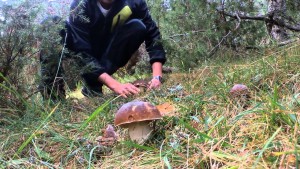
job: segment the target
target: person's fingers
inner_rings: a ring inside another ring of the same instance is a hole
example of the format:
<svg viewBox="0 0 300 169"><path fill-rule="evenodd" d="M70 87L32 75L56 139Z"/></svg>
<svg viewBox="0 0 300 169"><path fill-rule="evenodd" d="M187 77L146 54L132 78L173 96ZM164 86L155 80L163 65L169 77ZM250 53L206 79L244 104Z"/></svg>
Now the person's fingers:
<svg viewBox="0 0 300 169"><path fill-rule="evenodd" d="M132 88L130 88L129 91L130 94L137 94L140 93L136 90Z"/></svg>
<svg viewBox="0 0 300 169"><path fill-rule="evenodd" d="M152 89L156 89L160 87L161 85L161 83L159 81L155 80L151 80L149 83L149 85L148 90Z"/></svg>
<svg viewBox="0 0 300 169"><path fill-rule="evenodd" d="M147 91L151 90L153 85L151 80L150 82L149 80L148 84Z"/></svg>
<svg viewBox="0 0 300 169"><path fill-rule="evenodd" d="M125 88L121 88L118 93L120 95L125 98L127 98L128 93L126 88L124 87Z"/></svg>
<svg viewBox="0 0 300 169"><path fill-rule="evenodd" d="M133 94L138 94L140 91L140 89L134 86L131 87L131 92L135 93Z"/></svg>
<svg viewBox="0 0 300 169"><path fill-rule="evenodd" d="M122 97L127 98L127 96L124 92L120 94Z"/></svg>
<svg viewBox="0 0 300 169"><path fill-rule="evenodd" d="M126 90L127 89L130 93L134 94L138 94L140 91L140 89L135 86L131 84L127 84Z"/></svg>
<svg viewBox="0 0 300 169"><path fill-rule="evenodd" d="M128 96L138 94L140 91L140 89L130 83L126 84L124 84L119 92L118 92L122 97L127 98Z"/></svg>

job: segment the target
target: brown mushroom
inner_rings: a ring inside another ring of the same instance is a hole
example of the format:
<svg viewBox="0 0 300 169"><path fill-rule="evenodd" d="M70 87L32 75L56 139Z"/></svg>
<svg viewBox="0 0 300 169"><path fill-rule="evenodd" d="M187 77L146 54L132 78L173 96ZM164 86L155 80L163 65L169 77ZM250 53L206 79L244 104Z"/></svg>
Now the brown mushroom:
<svg viewBox="0 0 300 169"><path fill-rule="evenodd" d="M148 89L149 85L149 81L147 80L139 79L141 80L137 80L131 83L138 88L143 92L144 92Z"/></svg>
<svg viewBox="0 0 300 169"><path fill-rule="evenodd" d="M230 95L233 97L239 97L245 95L249 95L249 91L247 86L242 84L236 84L231 88L230 93Z"/></svg>
<svg viewBox="0 0 300 169"><path fill-rule="evenodd" d="M149 124L150 122L155 120L162 119L162 116L159 111L155 106L148 102L138 101L133 101L123 105L117 112L115 116L114 124L123 128L128 128L129 135L131 139L132 140L137 142L138 143L142 143L148 139L151 134L153 130L153 128L151 128Z"/></svg>
<svg viewBox="0 0 300 169"><path fill-rule="evenodd" d="M245 109L246 108L249 106L249 101L251 97L250 94L250 92L247 86L242 84L236 84L231 88L230 93L230 95L233 101L234 101L239 105Z"/></svg>
<svg viewBox="0 0 300 169"><path fill-rule="evenodd" d="M114 131L114 127L112 125L108 124L106 128L107 129L102 129L102 131L103 135L96 138L96 140L100 145L107 146L111 146L117 141L117 137L118 137L116 132Z"/></svg>

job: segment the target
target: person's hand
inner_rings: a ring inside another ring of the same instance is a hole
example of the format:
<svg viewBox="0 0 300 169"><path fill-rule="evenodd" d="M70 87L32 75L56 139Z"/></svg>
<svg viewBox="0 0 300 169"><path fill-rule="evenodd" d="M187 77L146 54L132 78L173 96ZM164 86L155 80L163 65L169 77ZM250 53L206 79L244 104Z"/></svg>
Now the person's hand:
<svg viewBox="0 0 300 169"><path fill-rule="evenodd" d="M149 88L148 86L149 91L151 89L156 89L160 88L161 84L162 85L161 81L155 78L153 78L149 83Z"/></svg>
<svg viewBox="0 0 300 169"><path fill-rule="evenodd" d="M125 98L129 97L127 96L138 94L140 91L140 89L136 87L132 84L131 83L128 83L124 84L120 84L116 86L113 88L112 89L114 92L120 95Z"/></svg>
<svg viewBox="0 0 300 169"><path fill-rule="evenodd" d="M121 95L122 97L126 98L131 95L138 94L140 91L141 90L133 85L134 84L128 83L124 84L120 83L108 74L106 73L102 73L98 78L99 82L103 83L104 84L114 92L117 94Z"/></svg>

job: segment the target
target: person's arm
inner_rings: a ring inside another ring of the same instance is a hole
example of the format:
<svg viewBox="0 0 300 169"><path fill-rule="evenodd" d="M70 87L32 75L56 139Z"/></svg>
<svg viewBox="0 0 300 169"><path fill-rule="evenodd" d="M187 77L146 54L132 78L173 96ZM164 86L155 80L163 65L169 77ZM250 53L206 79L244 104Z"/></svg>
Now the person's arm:
<svg viewBox="0 0 300 169"><path fill-rule="evenodd" d="M78 61L81 71L81 75L84 77L88 77L92 79L98 79L99 75L100 75L106 71L104 66L101 65L94 55L92 51L91 40L91 26L93 23L93 18L92 13L94 13L93 9L91 6L92 1L84 0L73 0L70 11L71 11L68 22L70 31L72 34L72 41L73 39L72 49L70 49L79 54ZM89 18L89 20L85 20L85 18Z"/></svg>
<svg viewBox="0 0 300 169"><path fill-rule="evenodd" d="M83 0L73 0L72 5L71 3L70 14L68 24L69 24L69 28L71 31L73 43L74 51L79 53L83 53L83 57L88 57L86 58L91 59L93 58L92 53L92 49L90 41L90 34L91 20L88 21L83 19L83 17L90 18L90 11L88 2Z"/></svg>
<svg viewBox="0 0 300 169"><path fill-rule="evenodd" d="M161 79L157 78L159 77L162 78L162 63L160 62L154 62L152 65L152 78L150 82L149 89L155 89L159 88L162 84Z"/></svg>
<svg viewBox="0 0 300 169"><path fill-rule="evenodd" d="M147 34L145 39L146 49L149 55L150 59L150 63L152 67L152 75L153 77L151 81L150 80L150 85L149 89L153 89L158 88L161 86L161 81L156 77L162 77L162 67L163 65L166 61L166 55L163 46L161 42L161 35L159 30L156 24L152 18L149 12L149 10L145 1L146 0L141 0L138 8L140 12L138 17L140 17L145 25L147 30Z"/></svg>
<svg viewBox="0 0 300 169"><path fill-rule="evenodd" d="M146 0L140 0L140 3L138 7L139 11L139 16L137 17L141 18L146 27L146 35L145 39L146 49L149 55L150 59L150 64L152 64L155 62L161 62L163 65L166 61L165 51L164 49L161 40L161 34L155 22L150 15L148 7L145 1Z"/></svg>

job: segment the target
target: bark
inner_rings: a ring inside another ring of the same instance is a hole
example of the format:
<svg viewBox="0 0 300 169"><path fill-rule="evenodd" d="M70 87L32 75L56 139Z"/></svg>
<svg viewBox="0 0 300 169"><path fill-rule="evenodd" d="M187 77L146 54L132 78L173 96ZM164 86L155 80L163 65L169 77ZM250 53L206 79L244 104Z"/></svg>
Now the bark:
<svg viewBox="0 0 300 169"><path fill-rule="evenodd" d="M268 3L268 14L269 20L266 24L269 35L275 40L279 42L283 42L289 39L287 31L283 26L277 24L276 21L280 21L287 17L286 12L287 8L286 7L286 0L269 0Z"/></svg>
<svg viewBox="0 0 300 169"><path fill-rule="evenodd" d="M292 39L289 36L287 30L291 31L300 32L300 24L291 17L287 15L287 4L286 0L268 0L268 12L266 15L262 15L252 16L250 15L233 12L228 12L218 9L216 10L220 13L223 14L232 18L246 20L264 21L266 23L267 31L271 38L282 44L284 44ZM294 4L297 5L297 3Z"/></svg>

